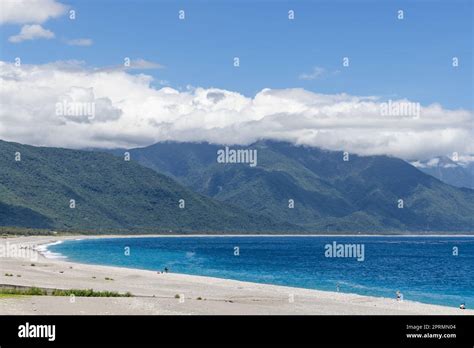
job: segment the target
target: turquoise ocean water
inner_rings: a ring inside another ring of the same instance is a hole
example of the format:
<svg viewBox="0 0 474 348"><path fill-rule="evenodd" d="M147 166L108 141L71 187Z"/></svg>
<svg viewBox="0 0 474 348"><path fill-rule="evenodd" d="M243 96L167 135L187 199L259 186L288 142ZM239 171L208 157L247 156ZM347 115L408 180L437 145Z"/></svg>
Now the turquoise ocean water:
<svg viewBox="0 0 474 348"><path fill-rule="evenodd" d="M321 290L336 291L337 287L342 292L394 298L397 289L403 293L404 299L458 307L463 301L468 308L474 308L474 237L309 237L160 237L89 239L69 241L47 247L49 251L61 254L72 261L160 271L166 267L172 272L232 279ZM364 261L350 257L326 257L327 245L335 242L341 244L358 244L364 246ZM130 251L130 255L125 255L126 246ZM459 255L452 255L456 249Z"/></svg>

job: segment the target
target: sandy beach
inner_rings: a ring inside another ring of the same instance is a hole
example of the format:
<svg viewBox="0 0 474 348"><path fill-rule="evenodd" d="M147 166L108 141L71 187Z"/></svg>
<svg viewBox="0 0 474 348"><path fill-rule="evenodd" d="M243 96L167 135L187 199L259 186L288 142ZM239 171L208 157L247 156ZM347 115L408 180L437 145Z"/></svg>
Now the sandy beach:
<svg viewBox="0 0 474 348"><path fill-rule="evenodd" d="M44 245L70 239L99 238L88 236L60 237L48 236L40 237L17 237L0 239L0 244L21 247L24 252L28 251L28 258L21 255L0 255L0 285L26 286L53 289L93 289L97 291L114 291L122 293L130 292L134 297L113 297L105 298L45 296L0 296L0 315L21 315L26 314L49 315L70 314L84 315L88 314L97 315L217 315L415 315L473 315L474 311L407 301L399 302L394 299L382 298L254 283L206 277L169 273L165 274L152 271L105 266L81 264L61 259L44 257Z"/></svg>

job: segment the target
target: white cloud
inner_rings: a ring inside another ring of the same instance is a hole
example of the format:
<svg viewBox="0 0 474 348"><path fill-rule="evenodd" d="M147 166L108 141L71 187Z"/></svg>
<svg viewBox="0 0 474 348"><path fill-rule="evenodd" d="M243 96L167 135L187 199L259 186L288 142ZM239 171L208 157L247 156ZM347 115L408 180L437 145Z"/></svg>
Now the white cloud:
<svg viewBox="0 0 474 348"><path fill-rule="evenodd" d="M304 80L314 80L322 77L326 74L326 70L324 68L318 67L313 67L313 69L308 73L303 73L299 75L299 79Z"/></svg>
<svg viewBox="0 0 474 348"><path fill-rule="evenodd" d="M422 161L417 160L417 161L410 162L414 167L419 168L427 168L427 165L426 164L421 162Z"/></svg>
<svg viewBox="0 0 474 348"><path fill-rule="evenodd" d="M19 43L26 40L43 39L51 39L55 37L55 35L52 31L45 29L39 24L34 24L32 25L24 25L21 29L20 33L16 35L9 37L9 41L13 43Z"/></svg>
<svg viewBox="0 0 474 348"><path fill-rule="evenodd" d="M65 41L67 45L76 46L90 46L93 44L93 40L91 39L85 38L81 38L79 39L75 39L67 40Z"/></svg>
<svg viewBox="0 0 474 348"><path fill-rule="evenodd" d="M456 152L460 155L474 154L472 127L474 117L471 111L446 109L436 104L421 107L420 117L383 116L381 110L382 101L375 96L363 97L344 94L327 95L315 93L302 89L262 90L251 99L235 92L213 88L191 88L181 91L168 87L153 88L153 78L145 74L132 74L125 70L97 70L86 68L82 62L71 61L37 65L23 65L20 69L9 63L0 63L0 98L2 105L0 112L0 139L38 145L58 146L75 148L88 147L127 147L144 146L163 140L192 141L206 141L224 144L248 144L261 139L273 139L366 155L386 154L408 159L424 159ZM76 102L95 103L96 118L88 118L60 117L55 113L55 105L65 98Z"/></svg>
<svg viewBox="0 0 474 348"><path fill-rule="evenodd" d="M54 0L2 0L0 6L0 24L8 24L43 23L49 19L58 17L64 14L69 7Z"/></svg>
<svg viewBox="0 0 474 348"><path fill-rule="evenodd" d="M142 59L134 59L136 60L131 60L129 69L139 69L143 70L154 69L160 69L164 67L164 66L158 63L149 61Z"/></svg>
<svg viewBox="0 0 474 348"><path fill-rule="evenodd" d="M428 161L426 165L429 167L437 167L440 161L440 159L438 158L433 158Z"/></svg>
<svg viewBox="0 0 474 348"><path fill-rule="evenodd" d="M123 64L103 67L94 70L97 72L107 72L111 73L112 72L132 70L152 70L165 68L161 63L154 62L139 58L140 59L132 59L128 57L124 59ZM157 82L160 83L160 81Z"/></svg>
<svg viewBox="0 0 474 348"><path fill-rule="evenodd" d="M474 162L474 155L462 155L460 156L459 157L459 161L460 165L466 166Z"/></svg>

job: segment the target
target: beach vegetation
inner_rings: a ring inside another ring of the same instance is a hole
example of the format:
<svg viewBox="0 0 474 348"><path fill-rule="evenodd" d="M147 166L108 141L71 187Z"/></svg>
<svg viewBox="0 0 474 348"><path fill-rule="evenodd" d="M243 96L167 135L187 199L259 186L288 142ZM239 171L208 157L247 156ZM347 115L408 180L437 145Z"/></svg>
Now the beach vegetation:
<svg viewBox="0 0 474 348"><path fill-rule="evenodd" d="M130 292L122 293L117 292L113 291L95 291L92 289L42 289L35 287L29 288L0 288L0 295L16 295L39 296L69 296L73 295L79 297L134 297Z"/></svg>

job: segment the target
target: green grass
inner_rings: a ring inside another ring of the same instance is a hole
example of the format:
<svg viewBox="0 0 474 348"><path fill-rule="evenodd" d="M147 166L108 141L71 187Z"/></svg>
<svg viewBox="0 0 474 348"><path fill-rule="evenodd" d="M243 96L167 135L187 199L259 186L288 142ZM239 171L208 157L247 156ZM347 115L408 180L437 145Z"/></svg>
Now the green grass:
<svg viewBox="0 0 474 348"><path fill-rule="evenodd" d="M69 296L73 295L79 297L132 297L133 295L129 292L123 294L121 293L110 291L95 291L92 289L71 289L65 290L59 289L55 289L49 292L43 289L32 287L34 288L22 289L0 289L0 296L6 296L6 297L18 295L35 296Z"/></svg>
<svg viewBox="0 0 474 348"><path fill-rule="evenodd" d="M33 296L38 295L47 295L47 292L44 290L38 289L40 288L32 287L34 288L22 289L3 289L5 288L0 289L0 295L29 295Z"/></svg>
<svg viewBox="0 0 474 348"><path fill-rule="evenodd" d="M91 289L87 289L83 290L79 289L63 290L58 290L60 289L52 291L52 296L70 296L72 295L80 297L132 297L132 293L128 292L124 294L121 294L117 292L107 291L94 291Z"/></svg>
<svg viewBox="0 0 474 348"><path fill-rule="evenodd" d="M0 299L5 298L14 298L19 296L20 295L10 294L4 294L0 293Z"/></svg>

